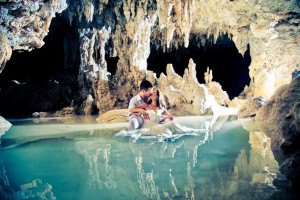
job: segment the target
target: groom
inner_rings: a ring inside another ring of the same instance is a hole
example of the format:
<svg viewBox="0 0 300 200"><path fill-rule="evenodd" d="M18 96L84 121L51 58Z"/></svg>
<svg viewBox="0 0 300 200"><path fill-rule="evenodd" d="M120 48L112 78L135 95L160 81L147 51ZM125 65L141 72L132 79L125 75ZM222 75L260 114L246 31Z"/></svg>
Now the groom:
<svg viewBox="0 0 300 200"><path fill-rule="evenodd" d="M133 130L134 129L140 128L143 125L144 121L145 120L149 120L149 115L144 109L140 108L138 108L138 106L144 103L148 103L150 99L148 98L152 95L153 91L153 87L152 83L146 80L143 80L140 85L139 91L138 95L134 96L130 101L128 109L129 111L129 119L130 125L129 129Z"/></svg>

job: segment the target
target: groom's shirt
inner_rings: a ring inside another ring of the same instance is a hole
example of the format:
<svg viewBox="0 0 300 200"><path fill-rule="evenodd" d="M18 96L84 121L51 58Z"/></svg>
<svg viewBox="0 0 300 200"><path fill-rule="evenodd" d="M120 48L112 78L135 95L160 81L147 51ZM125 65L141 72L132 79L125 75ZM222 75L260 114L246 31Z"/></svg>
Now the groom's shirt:
<svg viewBox="0 0 300 200"><path fill-rule="evenodd" d="M150 99L148 98L147 97L147 102L144 102L144 101L139 94L135 96L130 100L130 101L128 109L129 115L129 117L132 113L131 114L130 109L138 106L141 104L146 103L148 103Z"/></svg>

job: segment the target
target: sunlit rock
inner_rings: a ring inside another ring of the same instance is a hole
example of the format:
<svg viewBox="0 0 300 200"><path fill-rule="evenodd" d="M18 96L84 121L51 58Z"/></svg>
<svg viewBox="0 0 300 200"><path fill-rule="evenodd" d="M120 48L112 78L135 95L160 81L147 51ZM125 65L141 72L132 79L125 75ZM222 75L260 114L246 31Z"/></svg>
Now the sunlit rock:
<svg viewBox="0 0 300 200"><path fill-rule="evenodd" d="M190 59L188 67L185 71L183 77L179 76L174 70L171 64L167 65L167 74L166 76L162 74L158 79L157 84L158 82L158 88L164 96L163 97L168 107L173 108L177 110L187 111L194 115L202 115L207 113L211 107L209 104L209 94L207 89L204 85L199 83L196 77L196 66L192 59Z"/></svg>
<svg viewBox="0 0 300 200"><path fill-rule="evenodd" d="M219 105L224 105L224 106L229 104L230 102L230 100L228 94L227 95L226 91L222 90L222 87L218 82L212 81L213 77L212 69L211 71L208 66L207 71L204 75L205 82L205 86L207 87L209 92L214 95L214 96L216 100Z"/></svg>
<svg viewBox="0 0 300 200"><path fill-rule="evenodd" d="M92 96L93 95L88 95L86 101L84 101L84 112L86 115L90 115L93 114L93 106L94 100Z"/></svg>
<svg viewBox="0 0 300 200"><path fill-rule="evenodd" d="M111 110L99 116L96 120L101 123L105 123L120 122L125 122L129 120L128 115L128 109L119 109L117 110Z"/></svg>

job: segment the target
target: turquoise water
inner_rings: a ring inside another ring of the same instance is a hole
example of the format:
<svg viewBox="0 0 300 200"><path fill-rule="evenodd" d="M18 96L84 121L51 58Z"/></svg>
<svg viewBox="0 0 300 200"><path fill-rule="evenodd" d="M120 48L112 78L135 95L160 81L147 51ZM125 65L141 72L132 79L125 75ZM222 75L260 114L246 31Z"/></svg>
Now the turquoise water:
<svg viewBox="0 0 300 200"><path fill-rule="evenodd" d="M278 165L270 148L270 139L263 133L256 130L247 130L241 121L232 121L225 117L217 119L210 117L185 117L177 119L178 123L193 128L199 128L207 130L197 135L184 135L178 139L150 138L135 138L116 135L121 130L126 129L126 122L113 125L102 125L90 123L83 124L83 121L50 121L37 123L31 120L10 121L13 125L1 138L0 171L0 197L4 199L126 199L277 199L280 192L273 186L272 182L278 172Z"/></svg>

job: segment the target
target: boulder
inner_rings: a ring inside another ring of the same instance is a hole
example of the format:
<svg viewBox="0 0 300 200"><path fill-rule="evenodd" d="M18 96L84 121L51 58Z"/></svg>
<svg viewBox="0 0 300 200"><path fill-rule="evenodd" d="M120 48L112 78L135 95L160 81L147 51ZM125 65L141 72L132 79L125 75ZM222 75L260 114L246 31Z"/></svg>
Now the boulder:
<svg viewBox="0 0 300 200"><path fill-rule="evenodd" d="M102 123L108 123L121 122L125 122L129 121L128 113L128 109L114 109L116 110L111 110L99 116L96 120L97 122Z"/></svg>
<svg viewBox="0 0 300 200"><path fill-rule="evenodd" d="M300 152L300 77L296 77L289 85L285 85L280 87L274 94L259 110L257 114L255 119L258 124L263 131L271 138L271 147L277 157L281 165L280 172L287 177L291 184L291 188L294 192L299 186L300 170L299 166Z"/></svg>

